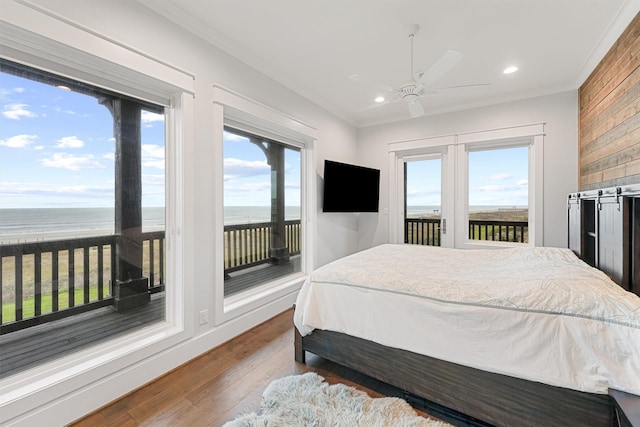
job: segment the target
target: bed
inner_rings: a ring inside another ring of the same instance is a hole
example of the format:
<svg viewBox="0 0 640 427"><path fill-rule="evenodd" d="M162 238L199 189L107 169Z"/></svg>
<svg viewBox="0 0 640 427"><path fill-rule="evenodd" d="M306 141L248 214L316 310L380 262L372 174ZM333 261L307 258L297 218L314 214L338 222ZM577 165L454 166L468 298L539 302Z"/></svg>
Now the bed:
<svg viewBox="0 0 640 427"><path fill-rule="evenodd" d="M349 367L477 420L494 425L559 425L610 426L616 415L609 396L611 388L629 396L640 395L640 298L618 286L603 273L580 260L570 249L521 247L492 250L463 250L423 246L385 244L332 262L312 273L298 295L294 317L296 333L296 360L303 362L307 351Z"/></svg>

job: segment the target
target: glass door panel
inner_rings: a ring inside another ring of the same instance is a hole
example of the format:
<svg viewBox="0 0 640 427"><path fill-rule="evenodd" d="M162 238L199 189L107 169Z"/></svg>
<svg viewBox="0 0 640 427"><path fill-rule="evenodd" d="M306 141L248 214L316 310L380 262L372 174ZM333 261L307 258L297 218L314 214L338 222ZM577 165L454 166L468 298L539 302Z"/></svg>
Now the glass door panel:
<svg viewBox="0 0 640 427"><path fill-rule="evenodd" d="M404 162L405 182L405 195L404 243L434 246L441 246L442 204L442 161L441 156Z"/></svg>
<svg viewBox="0 0 640 427"><path fill-rule="evenodd" d="M519 243L528 243L529 193L528 183L529 169L529 150L527 146L472 151L468 153L468 219L469 240L478 241L493 241Z"/></svg>

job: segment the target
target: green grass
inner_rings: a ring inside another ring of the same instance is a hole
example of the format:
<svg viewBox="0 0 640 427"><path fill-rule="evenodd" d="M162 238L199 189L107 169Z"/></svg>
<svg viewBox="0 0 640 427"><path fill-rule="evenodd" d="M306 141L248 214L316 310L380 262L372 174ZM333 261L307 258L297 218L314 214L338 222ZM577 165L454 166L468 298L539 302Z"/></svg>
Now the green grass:
<svg viewBox="0 0 640 427"><path fill-rule="evenodd" d="M2 305L2 317L3 323L9 322L15 320L15 303L7 303ZM35 298L33 297L24 300L23 305L23 319L35 316ZM41 308L42 315L53 311L53 299L51 294L42 295ZM66 289L59 291L58 309L61 310L69 307L69 291ZM75 288L74 293L75 305L79 305L83 304L84 298L84 290ZM89 297L90 301L96 301L98 298L98 285L91 285L89 288ZM105 297L108 292L106 288L104 291Z"/></svg>

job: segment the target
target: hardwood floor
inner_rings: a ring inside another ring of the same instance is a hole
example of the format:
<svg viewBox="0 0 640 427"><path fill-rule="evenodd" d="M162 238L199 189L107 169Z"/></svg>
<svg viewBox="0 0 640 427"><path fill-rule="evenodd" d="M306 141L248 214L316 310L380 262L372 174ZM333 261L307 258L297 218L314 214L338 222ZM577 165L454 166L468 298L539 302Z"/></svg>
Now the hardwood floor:
<svg viewBox="0 0 640 427"><path fill-rule="evenodd" d="M401 396L400 391L370 378L312 355L308 355L306 365L294 361L292 310L288 310L238 337L216 348L120 399L72 424L73 427L117 426L121 427L144 426L167 426L178 427L219 426L243 413L259 411L261 394L270 382L284 376L313 371L323 376L330 383L342 383L354 386L376 397L387 395ZM422 416L427 416L424 412L418 411Z"/></svg>

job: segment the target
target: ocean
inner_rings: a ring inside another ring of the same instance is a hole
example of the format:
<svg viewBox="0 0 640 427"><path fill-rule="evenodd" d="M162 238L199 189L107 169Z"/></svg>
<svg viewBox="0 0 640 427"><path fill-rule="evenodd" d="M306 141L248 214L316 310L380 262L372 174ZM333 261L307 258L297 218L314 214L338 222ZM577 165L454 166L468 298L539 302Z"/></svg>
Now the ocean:
<svg viewBox="0 0 640 427"><path fill-rule="evenodd" d="M488 211L511 210L516 210L527 209L527 206L498 205L479 205L475 206L469 206L469 212ZM423 214L432 214L441 212L441 206L430 205L432 206L407 206L407 217L417 216Z"/></svg>
<svg viewBox="0 0 640 427"><path fill-rule="evenodd" d="M0 209L0 243L8 243L55 239L61 236L77 237L91 235L106 235L114 233L114 208L33 208L31 209ZM249 207L225 207L224 225L235 224L265 222L270 221L270 206L251 206ZM151 231L163 229L165 225L164 207L145 207L143 211L143 231ZM285 210L285 220L300 219L300 208L296 206L287 206Z"/></svg>
<svg viewBox="0 0 640 427"><path fill-rule="evenodd" d="M41 208L39 209L0 209L0 243L9 243L56 239L62 236L75 237L91 235L105 235L112 234L114 230L114 210L110 208ZM224 208L224 225L257 223L270 221L270 206L233 206ZM165 228L164 207L148 207L143 209L143 231L152 231ZM421 214L439 212L440 206L409 206L406 211L409 217ZM300 219L300 206L286 206L285 211L285 220ZM527 208L520 206L471 206L470 211Z"/></svg>

